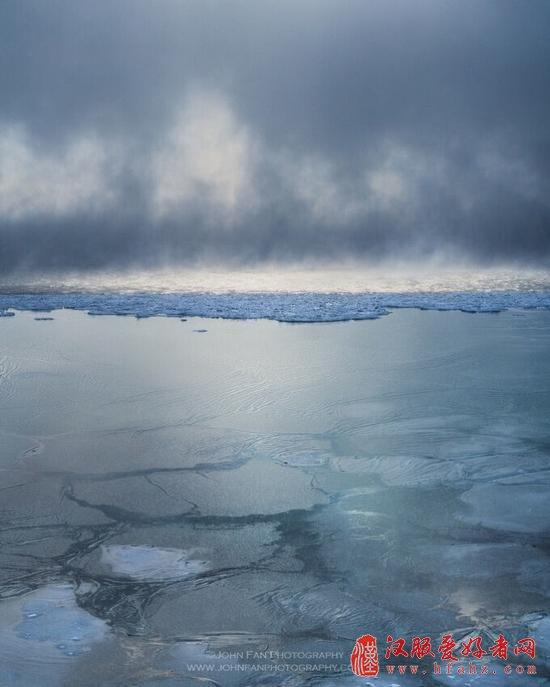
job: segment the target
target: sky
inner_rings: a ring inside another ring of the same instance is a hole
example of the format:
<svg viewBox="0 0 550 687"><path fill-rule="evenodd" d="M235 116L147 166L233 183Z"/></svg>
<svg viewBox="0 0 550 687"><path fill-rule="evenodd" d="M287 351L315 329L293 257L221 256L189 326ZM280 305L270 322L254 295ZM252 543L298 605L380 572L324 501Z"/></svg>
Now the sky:
<svg viewBox="0 0 550 687"><path fill-rule="evenodd" d="M173 0L2 0L0 7L0 274L34 271L143 268L165 265L223 264L228 265L294 264L299 262L438 258L485 263L520 261L547 266L550 256L550 2L543 0Z"/></svg>

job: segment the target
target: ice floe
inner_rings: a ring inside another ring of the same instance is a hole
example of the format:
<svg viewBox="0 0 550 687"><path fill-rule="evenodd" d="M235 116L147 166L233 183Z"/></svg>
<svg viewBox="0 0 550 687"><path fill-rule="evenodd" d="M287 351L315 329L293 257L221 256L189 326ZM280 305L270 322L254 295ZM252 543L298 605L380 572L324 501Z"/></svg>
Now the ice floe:
<svg viewBox="0 0 550 687"><path fill-rule="evenodd" d="M166 548L159 548L147 546L110 545L102 547L101 563L111 570L114 575L142 582L161 582L178 580L195 576L208 569L208 563L196 557L197 551Z"/></svg>
<svg viewBox="0 0 550 687"><path fill-rule="evenodd" d="M232 319L269 319L288 322L322 322L375 319L397 308L415 308L429 310L456 310L473 313L491 313L511 309L550 309L550 291L479 291L398 293L284 293L280 292L228 293L195 292L173 293L114 293L78 292L10 293L0 294L0 315L7 316L13 315L12 310L47 311L66 308L86 311L93 315L129 315L142 318L161 315L182 318L191 316Z"/></svg>

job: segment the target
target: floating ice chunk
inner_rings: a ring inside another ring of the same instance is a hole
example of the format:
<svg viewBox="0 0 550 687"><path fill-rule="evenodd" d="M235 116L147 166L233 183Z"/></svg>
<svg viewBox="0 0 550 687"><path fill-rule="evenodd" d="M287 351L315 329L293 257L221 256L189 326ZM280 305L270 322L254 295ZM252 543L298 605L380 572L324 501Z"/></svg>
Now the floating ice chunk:
<svg viewBox="0 0 550 687"><path fill-rule="evenodd" d="M196 551L167 548L167 549L146 546L111 545L102 547L101 563L109 567L114 575L124 577L143 582L150 582L173 581L195 576L208 569L207 562L193 556Z"/></svg>
<svg viewBox="0 0 550 687"><path fill-rule="evenodd" d="M513 309L550 309L550 291L512 290L508 291L470 291L402 293L295 293L273 292L211 293L203 292L161 293L129 293L117 292L105 293L83 292L17 293L0 294L0 316L13 316L12 310L49 311L66 308L86 311L90 314L131 315L139 317L163 316L183 318L192 317L235 319L269 319L286 322L330 322L375 319L388 314L391 309L402 308L489 313Z"/></svg>

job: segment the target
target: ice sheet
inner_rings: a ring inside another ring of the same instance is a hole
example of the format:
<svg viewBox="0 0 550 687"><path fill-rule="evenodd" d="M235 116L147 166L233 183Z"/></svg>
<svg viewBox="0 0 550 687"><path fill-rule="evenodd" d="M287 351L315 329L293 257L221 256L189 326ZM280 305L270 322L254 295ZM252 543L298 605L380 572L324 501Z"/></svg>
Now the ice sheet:
<svg viewBox="0 0 550 687"><path fill-rule="evenodd" d="M549 561L550 312L543 310L504 312L500 316L406 310L373 322L287 326L265 321L92 318L82 312L58 311L54 322L40 324L24 311L0 326L0 667L8 687L121 687L192 687L198 684L225 686L350 687L368 682L349 673L349 655L357 637L371 631L384 649L387 634L407 638L452 632L456 639L475 632L503 633L513 641L530 633L536 638L538 679L497 676L511 685L544 684L543 671L548 669ZM240 669L248 661L237 653L267 649L275 651L328 651L337 653L338 670ZM383 675L372 684L426 687L460 684L459 679Z"/></svg>
<svg viewBox="0 0 550 687"><path fill-rule="evenodd" d="M159 315L171 317L194 317L237 319L270 319L286 322L325 322L376 319L398 308L413 308L448 311L453 310L475 313L490 313L513 309L550 309L550 291L463 291L459 292L375 293L271 293L267 292L235 293L188 292L184 293L92 293L88 292L14 293L0 293L0 314L9 315L14 310L25 310L45 312L66 308L82 310L94 315L131 315L141 318Z"/></svg>

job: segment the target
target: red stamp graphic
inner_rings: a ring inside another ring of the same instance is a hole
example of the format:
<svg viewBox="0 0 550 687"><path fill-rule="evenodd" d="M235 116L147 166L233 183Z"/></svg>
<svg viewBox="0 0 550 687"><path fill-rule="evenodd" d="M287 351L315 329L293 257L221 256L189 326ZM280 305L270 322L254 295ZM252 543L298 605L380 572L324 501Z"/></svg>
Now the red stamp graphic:
<svg viewBox="0 0 550 687"><path fill-rule="evenodd" d="M367 634L357 639L351 655L351 667L353 672L358 676L373 677L378 675L379 671L379 667L377 646L375 637Z"/></svg>

